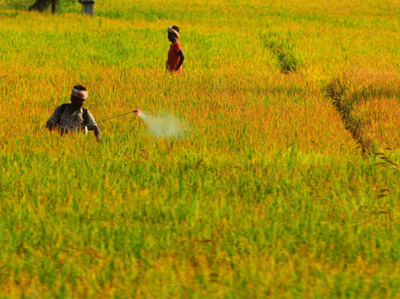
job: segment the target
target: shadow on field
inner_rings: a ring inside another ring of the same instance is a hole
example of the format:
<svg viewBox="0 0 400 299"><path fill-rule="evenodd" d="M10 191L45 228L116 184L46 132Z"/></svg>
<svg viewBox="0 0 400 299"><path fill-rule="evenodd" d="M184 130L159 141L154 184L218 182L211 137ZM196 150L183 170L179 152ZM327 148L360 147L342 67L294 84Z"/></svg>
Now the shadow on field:
<svg viewBox="0 0 400 299"><path fill-rule="evenodd" d="M277 58L279 62L279 68L282 73L286 74L297 71L300 65L299 60L295 56L293 50L294 45L291 41L290 36L281 36L277 33L271 33L265 37L265 46L270 49Z"/></svg>
<svg viewBox="0 0 400 299"><path fill-rule="evenodd" d="M327 94L332 101L332 103L341 116L346 128L358 142L364 155L372 154L376 154L385 149L396 149L400 147L399 130L397 124L399 117L399 102L398 98L400 90L398 83L400 79L400 75L396 73L383 72L367 69L354 68L340 74L332 80L327 87Z"/></svg>

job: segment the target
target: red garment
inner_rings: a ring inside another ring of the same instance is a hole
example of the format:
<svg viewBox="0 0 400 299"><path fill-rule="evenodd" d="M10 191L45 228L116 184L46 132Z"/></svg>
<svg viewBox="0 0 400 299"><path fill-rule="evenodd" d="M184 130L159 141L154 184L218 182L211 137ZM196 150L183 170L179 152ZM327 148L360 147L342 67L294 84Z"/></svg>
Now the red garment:
<svg viewBox="0 0 400 299"><path fill-rule="evenodd" d="M168 54L168 59L166 63L167 68L170 72L174 72L175 71L180 59L180 57L177 53L180 51L182 51L182 47L179 41L175 41L175 42L171 44ZM180 66L180 68L175 72L177 73L181 73L182 69L182 66Z"/></svg>

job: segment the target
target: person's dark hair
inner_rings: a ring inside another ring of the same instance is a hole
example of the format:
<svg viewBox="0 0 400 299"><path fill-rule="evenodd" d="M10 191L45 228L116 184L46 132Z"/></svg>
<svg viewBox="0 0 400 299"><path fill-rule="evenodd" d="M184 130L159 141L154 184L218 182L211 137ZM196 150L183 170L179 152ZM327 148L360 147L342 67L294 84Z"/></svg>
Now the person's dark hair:
<svg viewBox="0 0 400 299"><path fill-rule="evenodd" d="M76 85L72 88L79 90L83 90L86 91L86 88L84 86L80 85Z"/></svg>
<svg viewBox="0 0 400 299"><path fill-rule="evenodd" d="M171 27L179 33L180 33L180 32L178 27L174 25L174 26Z"/></svg>

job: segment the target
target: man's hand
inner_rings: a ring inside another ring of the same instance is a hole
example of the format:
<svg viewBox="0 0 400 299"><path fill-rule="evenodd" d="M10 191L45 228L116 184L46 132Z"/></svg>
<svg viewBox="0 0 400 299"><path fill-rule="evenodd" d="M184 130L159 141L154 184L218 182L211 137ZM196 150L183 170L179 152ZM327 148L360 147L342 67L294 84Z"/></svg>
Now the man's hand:
<svg viewBox="0 0 400 299"><path fill-rule="evenodd" d="M67 134L71 132L72 132L72 131L66 128L60 126L59 128L59 132L61 136L65 134Z"/></svg>
<svg viewBox="0 0 400 299"><path fill-rule="evenodd" d="M61 136L65 134L67 134L71 132L72 131L68 129L61 126L60 125L47 122L46 125L46 127L49 131L58 130L58 132L59 132Z"/></svg>
<svg viewBox="0 0 400 299"><path fill-rule="evenodd" d="M51 131L58 128L58 125L50 123L51 122L47 122L46 124L46 128L50 131Z"/></svg>

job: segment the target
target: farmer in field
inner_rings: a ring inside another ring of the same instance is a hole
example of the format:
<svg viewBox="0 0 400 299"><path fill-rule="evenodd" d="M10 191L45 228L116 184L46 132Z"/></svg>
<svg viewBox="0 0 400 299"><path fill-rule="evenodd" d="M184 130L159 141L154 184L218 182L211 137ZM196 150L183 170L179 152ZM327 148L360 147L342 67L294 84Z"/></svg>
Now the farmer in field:
<svg viewBox="0 0 400 299"><path fill-rule="evenodd" d="M182 71L182 65L185 58L184 54L183 53L182 47L178 40L180 34L179 32L179 28L176 26L172 26L168 28L168 38L171 43L170 48L168 54L168 59L166 63L166 67L171 73L175 73L180 74Z"/></svg>
<svg viewBox="0 0 400 299"><path fill-rule="evenodd" d="M73 86L71 97L71 102L63 104L57 107L56 108L46 124L46 128L51 131L55 129L59 131L61 135L76 131L84 131L86 135L87 130L93 130L96 138L100 143L101 137L100 130L95 122L95 120L89 110L83 108L84 103L88 96L86 88L80 85Z"/></svg>

